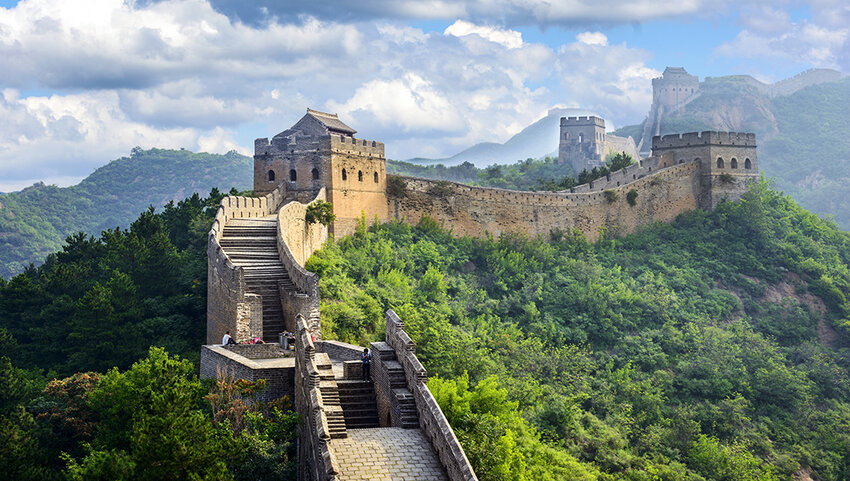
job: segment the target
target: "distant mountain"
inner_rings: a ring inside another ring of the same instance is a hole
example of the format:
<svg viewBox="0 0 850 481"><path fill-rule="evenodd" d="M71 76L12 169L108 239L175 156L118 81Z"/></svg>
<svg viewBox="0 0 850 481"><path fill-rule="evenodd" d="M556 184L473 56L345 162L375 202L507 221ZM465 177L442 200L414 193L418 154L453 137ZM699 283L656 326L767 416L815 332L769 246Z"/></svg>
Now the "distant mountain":
<svg viewBox="0 0 850 481"><path fill-rule="evenodd" d="M850 107L850 77L801 88L788 95L766 91L744 76L707 78L700 86L701 95L677 111L663 114L660 123L660 135L690 131L721 130L755 132L757 136L759 166L766 176L775 179L776 186L790 195L805 208L820 214L832 215L841 228L850 231ZM615 135L632 135L638 143L643 131L642 125L632 125L616 131Z"/></svg>
<svg viewBox="0 0 850 481"><path fill-rule="evenodd" d="M549 110L548 115L530 125L504 143L485 142L477 144L450 157L437 159L416 158L407 160L407 162L429 165L434 164L442 164L447 166L458 165L468 161L478 167L484 167L494 164L511 164L529 158L539 158L552 154L556 154L558 149L560 122L560 117L571 116L597 115L585 110L576 109L554 108Z"/></svg>
<svg viewBox="0 0 850 481"><path fill-rule="evenodd" d="M107 228L126 227L148 206L160 207L171 201L179 201L197 192L205 197L214 186L224 191L235 187L240 190L249 189L253 182L252 159L233 152L225 155L197 153L181 150L152 149L147 151L134 151L133 155L115 160L98 169L79 184L65 188L39 183L20 191L0 195L0 277L7 278L21 271L31 263L41 263L46 255L59 249L67 236L80 231L97 235Z"/></svg>

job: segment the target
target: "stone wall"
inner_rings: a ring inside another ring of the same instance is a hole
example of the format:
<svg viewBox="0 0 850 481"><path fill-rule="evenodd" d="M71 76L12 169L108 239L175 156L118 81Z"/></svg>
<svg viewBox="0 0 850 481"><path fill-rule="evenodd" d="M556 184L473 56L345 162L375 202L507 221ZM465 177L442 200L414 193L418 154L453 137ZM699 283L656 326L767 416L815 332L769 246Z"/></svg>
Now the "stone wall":
<svg viewBox="0 0 850 481"><path fill-rule="evenodd" d="M441 409L427 386L427 373L415 354L415 344L404 330L404 324L394 311L388 310L386 316L386 343L391 346L404 370L409 390L413 393L420 422L420 427L434 448L451 481L471 481L477 478L461 446Z"/></svg>
<svg viewBox="0 0 850 481"><path fill-rule="evenodd" d="M314 339L321 339L319 316L318 276L303 267L307 260L328 238L328 228L321 224L307 224L305 220L307 205L299 202L290 202L280 209L278 213L278 252L290 278L298 291L289 292L282 288L281 295L282 306L287 330L295 332L296 327L294 323L295 316L301 314L307 321L310 332ZM324 187L312 201L326 199Z"/></svg>
<svg viewBox="0 0 850 481"><path fill-rule="evenodd" d="M567 232L576 229L591 241L596 240L602 231L608 230L623 234L632 232L640 226L660 221L669 222L682 213L696 208L700 188L698 164L691 162L663 167L663 159L659 158L615 172L609 178L574 188L575 192L541 193L476 187L455 183L444 183L418 178L406 178L407 190L404 197L389 198L390 216L416 224L423 215L430 216L459 235L483 236L486 232L496 236L502 233L517 232L533 236L546 236L556 230ZM627 193L632 190L638 192L634 207L627 201Z"/></svg>
<svg viewBox="0 0 850 481"><path fill-rule="evenodd" d="M326 353L333 359L347 361L355 361L360 362L363 347L342 342L333 340L316 341L315 344L316 352Z"/></svg>
<svg viewBox="0 0 850 481"><path fill-rule="evenodd" d="M299 481L323 481L334 480L340 471L335 457L329 447L330 435L321 392L319 388L320 377L315 361L315 347L312 341L304 318L300 314L296 318L297 330L296 334L295 405L300 417L299 432L300 436L299 449Z"/></svg>
<svg viewBox="0 0 850 481"><path fill-rule="evenodd" d="M255 382L261 379L266 380L266 388L259 394L258 399L262 401L270 401L285 396L294 399L295 395L294 387L295 361L294 357L280 358L281 354L278 344L270 343L257 345L238 345L234 346L208 345L202 346L201 352L200 371L200 377L214 379L219 378L223 375ZM259 362L256 360L269 360Z"/></svg>
<svg viewBox="0 0 850 481"><path fill-rule="evenodd" d="M244 341L257 333L257 326L262 324L261 299L246 298L243 270L236 267L221 248L220 242L226 222L232 218L261 217L274 213L286 197L286 186L282 184L272 192L262 197L227 196L223 198L208 236L208 250L207 334L206 339L208 344L219 342L228 329L237 341Z"/></svg>

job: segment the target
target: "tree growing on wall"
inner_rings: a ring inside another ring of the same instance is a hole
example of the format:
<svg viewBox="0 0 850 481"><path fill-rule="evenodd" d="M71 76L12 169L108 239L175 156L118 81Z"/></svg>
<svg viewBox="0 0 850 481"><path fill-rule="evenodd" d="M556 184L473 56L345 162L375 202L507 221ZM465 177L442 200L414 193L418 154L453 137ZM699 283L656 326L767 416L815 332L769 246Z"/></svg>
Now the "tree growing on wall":
<svg viewBox="0 0 850 481"><path fill-rule="evenodd" d="M631 206L635 206L638 195L637 191L633 189L630 189L626 196L627 201Z"/></svg>
<svg viewBox="0 0 850 481"><path fill-rule="evenodd" d="M390 196L397 197L404 197L406 191L407 185L405 180L401 176L395 175L387 175L387 192Z"/></svg>
<svg viewBox="0 0 850 481"><path fill-rule="evenodd" d="M308 224L319 223L326 226L330 225L336 218L335 214L333 214L333 208L332 203L320 200L316 200L316 201L308 205L305 216L305 220Z"/></svg>

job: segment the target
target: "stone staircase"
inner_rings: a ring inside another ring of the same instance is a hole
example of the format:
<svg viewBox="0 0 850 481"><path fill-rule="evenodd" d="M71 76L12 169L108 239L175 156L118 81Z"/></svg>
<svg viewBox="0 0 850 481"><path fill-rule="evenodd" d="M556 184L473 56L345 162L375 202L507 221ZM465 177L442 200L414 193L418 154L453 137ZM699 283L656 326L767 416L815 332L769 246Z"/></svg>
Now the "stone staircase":
<svg viewBox="0 0 850 481"><path fill-rule="evenodd" d="M401 427L407 429L414 429L419 428L419 420L414 398L407 386L406 376L403 367L398 361L394 350L385 342L372 343L373 348L378 351L377 353L384 365L392 394L398 401L399 410L401 415Z"/></svg>
<svg viewBox="0 0 850 481"><path fill-rule="evenodd" d="M345 424L348 429L373 428L379 427L379 422L375 391L373 383L365 381L348 380L346 381L337 381L339 397L345 420Z"/></svg>
<svg viewBox="0 0 850 481"><path fill-rule="evenodd" d="M340 395L330 359L326 353L316 353L315 358L316 366L319 372L319 377L320 381L319 385L331 439L347 438L347 428L343 410L340 400Z"/></svg>
<svg viewBox="0 0 850 481"><path fill-rule="evenodd" d="M263 323L263 339L267 342L277 342L279 333L285 330L280 294L280 285L289 290L297 290L280 259L277 247L277 218L273 216L255 218L238 218L229 220L224 228L220 245L236 266L243 267L247 292L262 295Z"/></svg>

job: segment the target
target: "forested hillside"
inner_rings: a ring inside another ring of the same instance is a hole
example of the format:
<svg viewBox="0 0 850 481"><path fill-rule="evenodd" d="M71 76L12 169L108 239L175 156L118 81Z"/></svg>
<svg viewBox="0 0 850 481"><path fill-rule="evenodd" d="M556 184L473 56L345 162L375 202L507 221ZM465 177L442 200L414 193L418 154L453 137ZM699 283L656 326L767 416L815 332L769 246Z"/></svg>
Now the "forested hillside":
<svg viewBox="0 0 850 481"><path fill-rule="evenodd" d="M625 238L606 238L594 245L569 233L557 233L547 240L508 236L497 239L454 238L427 218L415 228L399 222L368 227L365 218L356 234L314 254L307 267L320 275L323 336L359 343L381 338L383 311L391 307L400 315L417 344L417 353L433 377L429 384L444 409L481 480L559 479L698 480L789 480L795 475L833 481L850 479L850 304L850 235L798 207L791 199L761 184L737 203L723 203L713 212L695 211Z"/></svg>
<svg viewBox="0 0 850 481"><path fill-rule="evenodd" d="M661 122L661 134L708 130L723 130L755 132L757 136L759 166L766 175L775 179L778 188L788 193L804 207L816 213L832 215L843 229L850 229L850 102L850 76L839 81L811 86L790 95L770 98L740 77L720 77L708 79L700 85L701 95L678 112L665 114ZM616 131L615 135L633 135L638 143L643 126L629 126Z"/></svg>
<svg viewBox="0 0 850 481"><path fill-rule="evenodd" d="M128 226L147 206L161 207L170 201L178 201L197 193L205 194L215 187L246 189L252 185L251 159L234 152L223 155L190 152L182 150L134 149L130 157L119 158L98 169L79 184L65 188L40 183L17 192L0 195L0 277L8 278L21 271L31 263L40 264L49 253L59 250L65 237L80 231L98 236L102 230Z"/></svg>

